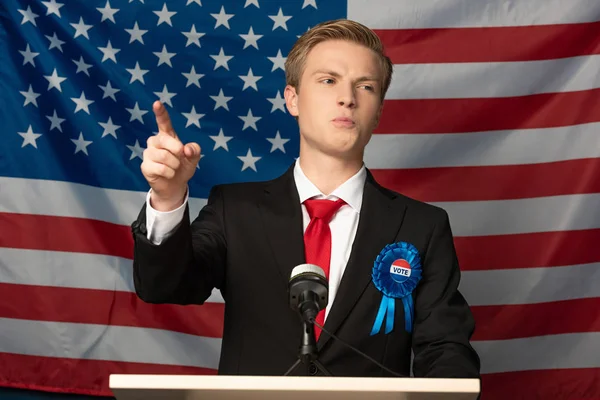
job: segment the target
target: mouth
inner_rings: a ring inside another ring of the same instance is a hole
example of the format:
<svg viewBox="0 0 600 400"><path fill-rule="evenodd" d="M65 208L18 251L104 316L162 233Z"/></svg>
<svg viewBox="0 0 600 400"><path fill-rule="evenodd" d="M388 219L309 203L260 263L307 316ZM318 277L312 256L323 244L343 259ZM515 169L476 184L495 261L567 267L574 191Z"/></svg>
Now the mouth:
<svg viewBox="0 0 600 400"><path fill-rule="evenodd" d="M333 118L332 122L335 126L347 128L352 127L356 124L355 123L353 119L345 117L338 117L334 119Z"/></svg>

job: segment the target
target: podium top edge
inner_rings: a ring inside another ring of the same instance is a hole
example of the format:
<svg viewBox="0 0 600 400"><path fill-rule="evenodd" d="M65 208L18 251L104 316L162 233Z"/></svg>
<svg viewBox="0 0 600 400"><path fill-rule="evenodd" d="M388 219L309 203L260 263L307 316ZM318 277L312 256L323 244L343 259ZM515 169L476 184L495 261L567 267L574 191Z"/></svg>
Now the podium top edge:
<svg viewBox="0 0 600 400"><path fill-rule="evenodd" d="M109 389L148 389L187 390L257 390L278 391L283 390L306 391L326 391L351 390L359 392L374 392L405 391L435 393L480 393L480 379L470 378L452 378L382 377L324 377L265 376L201 375L166 375L144 374L111 374L109 378Z"/></svg>

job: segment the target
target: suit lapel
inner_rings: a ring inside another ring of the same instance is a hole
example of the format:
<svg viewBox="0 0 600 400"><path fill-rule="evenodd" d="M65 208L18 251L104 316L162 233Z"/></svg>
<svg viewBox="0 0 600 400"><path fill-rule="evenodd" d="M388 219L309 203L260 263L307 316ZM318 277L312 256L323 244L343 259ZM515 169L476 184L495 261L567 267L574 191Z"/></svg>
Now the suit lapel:
<svg viewBox="0 0 600 400"><path fill-rule="evenodd" d="M286 173L266 186L263 198L259 206L268 241L277 264L277 269L286 290L291 272L294 267L305 262L303 234L302 212L298 194L293 177L293 164Z"/></svg>
<svg viewBox="0 0 600 400"><path fill-rule="evenodd" d="M334 334L353 308L361 295L371 281L371 272L375 258L386 245L392 243L400 227L406 205L399 201L394 201L395 195L379 186L368 170L359 222L355 239L353 243L351 253L331 309L325 323L325 328ZM319 337L318 348L322 349L331 337L324 333Z"/></svg>

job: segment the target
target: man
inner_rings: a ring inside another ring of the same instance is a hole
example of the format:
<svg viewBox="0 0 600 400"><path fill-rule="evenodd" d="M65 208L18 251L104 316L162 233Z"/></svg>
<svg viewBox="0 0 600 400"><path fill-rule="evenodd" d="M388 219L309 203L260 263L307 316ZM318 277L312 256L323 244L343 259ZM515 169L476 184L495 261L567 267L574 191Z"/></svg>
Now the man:
<svg viewBox="0 0 600 400"><path fill-rule="evenodd" d="M288 305L287 285L293 267L306 262L317 264L325 270L329 281L329 304L320 317L326 329L397 373L409 375L411 354L414 350L413 375L431 377L479 377L479 359L469 342L475 324L468 306L458 290L460 273L446 211L406 197L379 186L363 163L364 150L381 115L384 98L391 81L392 65L376 35L365 26L345 19L317 25L299 39L287 56L285 97L287 109L298 121L300 133L300 158L280 177L268 182L219 185L212 189L207 204L190 225L186 184L195 172L201 149L196 143L182 144L174 131L166 111L158 101L153 106L160 132L149 139L141 169L151 188L137 220L132 225L135 240L134 279L137 293L142 300L154 303L203 304L215 287L220 289L226 304L219 374L283 375L296 360L302 334L301 319ZM335 376L390 376L387 372L323 333L318 338L319 360ZM298 368L294 374L304 374L306 369ZM325 206L327 216L317 214Z"/></svg>

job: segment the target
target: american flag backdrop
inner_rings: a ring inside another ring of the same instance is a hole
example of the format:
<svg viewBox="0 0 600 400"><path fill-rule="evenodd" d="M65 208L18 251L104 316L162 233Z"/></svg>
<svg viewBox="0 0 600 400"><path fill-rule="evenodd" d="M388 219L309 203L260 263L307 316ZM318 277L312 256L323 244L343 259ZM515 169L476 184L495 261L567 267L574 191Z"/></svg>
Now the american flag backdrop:
<svg viewBox="0 0 600 400"><path fill-rule="evenodd" d="M284 60L295 39L320 21L346 17L366 24L380 35L396 67L380 124L366 150L365 161L381 184L409 196L441 206L449 213L462 272L461 290L472 307L477 325L472 342L482 358L483 399L600 399L600 0L119 0L1 0L0 11L0 386L109 396L109 373L215 374L218 361L224 307L218 291L204 307L145 304L135 297L132 281L132 240L129 226L142 207L148 187L139 169L146 140L157 130L150 104L158 98L165 103L181 140L199 142L203 155L190 185L192 216L197 215L214 183L270 179L284 172L299 153L298 127L283 105Z"/></svg>

